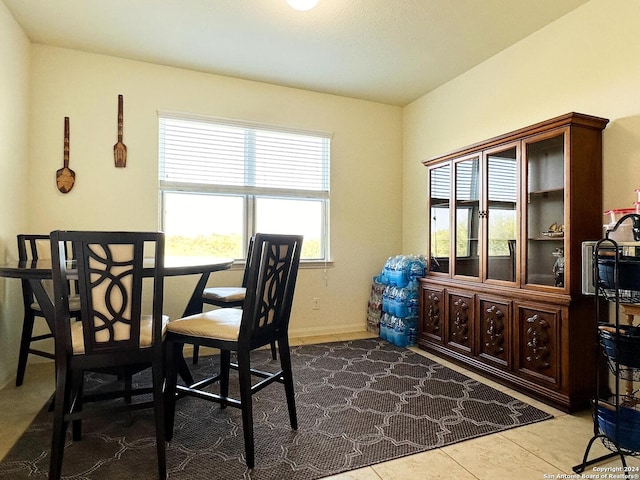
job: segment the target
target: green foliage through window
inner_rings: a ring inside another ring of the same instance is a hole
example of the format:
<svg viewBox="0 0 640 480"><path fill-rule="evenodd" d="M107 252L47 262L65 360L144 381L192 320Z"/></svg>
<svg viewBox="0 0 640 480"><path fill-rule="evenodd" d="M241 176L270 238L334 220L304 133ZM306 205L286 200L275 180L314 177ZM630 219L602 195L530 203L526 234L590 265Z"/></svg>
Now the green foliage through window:
<svg viewBox="0 0 640 480"><path fill-rule="evenodd" d="M210 256L239 259L243 259L244 255L240 248L244 242L239 235L213 235L182 236L178 235L166 236L166 240L165 251L167 255L178 256ZM302 257L306 259L316 259L320 258L320 239L303 240Z"/></svg>

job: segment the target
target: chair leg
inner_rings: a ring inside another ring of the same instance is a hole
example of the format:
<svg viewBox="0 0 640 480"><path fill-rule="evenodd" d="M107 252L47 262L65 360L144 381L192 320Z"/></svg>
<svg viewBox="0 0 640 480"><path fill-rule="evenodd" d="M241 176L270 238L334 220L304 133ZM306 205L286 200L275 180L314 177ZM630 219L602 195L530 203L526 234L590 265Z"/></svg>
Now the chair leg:
<svg viewBox="0 0 640 480"><path fill-rule="evenodd" d="M153 389L153 398L155 418L156 437L158 464L159 479L163 480L167 478L166 462L165 427L165 415L163 391L164 375L162 364L160 361L155 361L152 367Z"/></svg>
<svg viewBox="0 0 640 480"><path fill-rule="evenodd" d="M240 389L240 395L242 416L245 450L246 463L249 468L254 468L254 437L253 428L252 405L251 377L250 366L250 359L249 350L237 351L238 359L238 369Z"/></svg>
<svg viewBox="0 0 640 480"><path fill-rule="evenodd" d="M131 394L133 386L132 377L133 375L129 372L125 371L122 376L123 383L124 389L124 400L126 404L131 404L132 400L132 394ZM130 427L133 423L133 412L129 410L126 412L127 414L126 426Z"/></svg>
<svg viewBox="0 0 640 480"><path fill-rule="evenodd" d="M177 373L177 368L175 362L177 357L181 356L182 344L170 342L167 342L165 354L166 356L166 378L164 399L165 421L165 435L166 441L171 441L174 432L175 412L176 395Z"/></svg>
<svg viewBox="0 0 640 480"><path fill-rule="evenodd" d="M272 359L275 360L277 360L277 348L276 343L277 342L273 341L270 346L271 348Z"/></svg>
<svg viewBox="0 0 640 480"><path fill-rule="evenodd" d="M192 385L194 381L188 366L185 359L183 350L184 344L175 343L174 353L172 357L172 364L176 367L177 371L180 376L184 381L186 385Z"/></svg>
<svg viewBox="0 0 640 480"><path fill-rule="evenodd" d="M52 434L51 453L49 473L49 480L59 480L61 475L66 433L68 426L68 421L64 419L68 409L71 397L71 390L72 378L71 374L63 369L58 369L57 373L54 416Z"/></svg>
<svg viewBox="0 0 640 480"><path fill-rule="evenodd" d="M124 390L125 392L124 399L127 404L130 404L132 401L132 387L133 383L132 382L132 374L128 372L125 372L123 376Z"/></svg>
<svg viewBox="0 0 640 480"><path fill-rule="evenodd" d="M21 386L23 383L30 346L32 334L33 334L34 320L34 316L33 312L27 311L24 316L22 333L20 345L18 364L16 379L16 386Z"/></svg>
<svg viewBox="0 0 640 480"><path fill-rule="evenodd" d="M297 430L297 416L295 404L295 396L293 378L291 363L290 351L287 337L282 339L278 340L278 344L280 352L280 356L281 368L283 372L283 377L290 422L292 429Z"/></svg>
<svg viewBox="0 0 640 480"><path fill-rule="evenodd" d="M194 365L198 363L199 357L199 345L193 345L193 351L192 362Z"/></svg>
<svg viewBox="0 0 640 480"><path fill-rule="evenodd" d="M82 411L82 401L84 381L84 371L74 371L73 376L73 384L75 388L71 390L71 399L69 404L69 408L74 404L74 411ZM80 419L72 420L72 437L74 442L81 440L82 432L82 424Z"/></svg>
<svg viewBox="0 0 640 480"><path fill-rule="evenodd" d="M221 397L228 398L229 387L230 355L231 352L228 350L221 350L220 357L220 393ZM224 400L220 404L222 409L226 408L227 404Z"/></svg>

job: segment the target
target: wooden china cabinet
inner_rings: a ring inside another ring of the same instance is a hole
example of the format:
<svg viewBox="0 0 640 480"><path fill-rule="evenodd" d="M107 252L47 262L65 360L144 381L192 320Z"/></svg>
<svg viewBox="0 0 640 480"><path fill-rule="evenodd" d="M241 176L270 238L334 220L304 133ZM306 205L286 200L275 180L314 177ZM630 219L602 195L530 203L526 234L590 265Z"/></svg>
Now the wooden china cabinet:
<svg viewBox="0 0 640 480"><path fill-rule="evenodd" d="M420 282L419 347L464 365L567 411L585 407L595 391L596 352L594 299L581 294L581 242L602 238L602 132L609 120L577 113L570 113L425 161L428 173L430 229L429 248L432 259L430 271Z"/></svg>

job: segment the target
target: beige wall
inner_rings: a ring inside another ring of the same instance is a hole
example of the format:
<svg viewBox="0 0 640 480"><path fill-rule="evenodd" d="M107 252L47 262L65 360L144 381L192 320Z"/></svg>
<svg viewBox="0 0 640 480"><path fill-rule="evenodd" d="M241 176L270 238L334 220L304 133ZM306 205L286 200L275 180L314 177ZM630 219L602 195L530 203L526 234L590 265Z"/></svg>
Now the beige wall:
<svg viewBox="0 0 640 480"><path fill-rule="evenodd" d="M333 268L302 269L299 276L290 330L292 336L346 331L363 330L366 324L366 307L373 275L377 274L386 258L400 251L401 243L401 109L385 105L121 59L32 44L32 57L29 161L32 167L27 186L33 206L29 212L29 228L35 232L48 232L55 228L76 229L159 229L157 181L158 143L158 110L169 110L253 121L304 129L333 132L331 176L331 244ZM70 193L62 194L56 189L55 173L62 165L63 118L70 116L70 168L76 172L76 184ZM166 311L173 319L180 315L196 279L168 278ZM115 169L113 162L113 146L117 139L117 94L124 95L124 141L128 151L127 168ZM211 283L240 282L240 271L213 275ZM320 297L320 311L311 310L313 297ZM196 221L215 222L215 211L210 216Z"/></svg>
<svg viewBox="0 0 640 480"><path fill-rule="evenodd" d="M427 229L426 198L426 170L421 161L446 152L559 115L573 111L604 117L611 120L603 135L604 175L604 208L633 207L636 188L640 188L640 57L640 2L624 0L592 0L583 6L406 107L403 113L403 250L426 252Z"/></svg>
<svg viewBox="0 0 640 480"><path fill-rule="evenodd" d="M16 256L16 234L27 227L27 203L29 199L26 191L29 173L28 160L28 151L29 59L29 41L6 8L4 3L0 3L0 138L0 206L0 259L4 259L7 255ZM0 279L0 386L14 374L17 363L18 341L21 330L22 311L20 281Z"/></svg>
<svg viewBox="0 0 640 480"><path fill-rule="evenodd" d="M300 271L290 330L293 336L361 330L366 326L366 307L372 279L388 256L399 253L401 246L401 108L391 106L74 51L31 44L0 1L0 69L4 73L0 89L0 141L3 217L0 226L0 253L15 257L15 235L19 232L48 232L55 229L159 229L157 183L157 110L171 110L239 119L333 133L331 183L331 245L333 266ZM10 380L15 371L22 312L19 281L0 279L0 386ZM55 186L55 171L62 167L63 117L70 116L70 168L76 172L76 184L71 192L63 196ZM167 279L166 312L174 318L180 315L196 279ZM117 94L124 94L124 141L128 148L128 164L126 170L113 167L113 145L116 141ZM210 284L240 283L239 270L215 275ZM312 310L312 298L320 298L320 310Z"/></svg>

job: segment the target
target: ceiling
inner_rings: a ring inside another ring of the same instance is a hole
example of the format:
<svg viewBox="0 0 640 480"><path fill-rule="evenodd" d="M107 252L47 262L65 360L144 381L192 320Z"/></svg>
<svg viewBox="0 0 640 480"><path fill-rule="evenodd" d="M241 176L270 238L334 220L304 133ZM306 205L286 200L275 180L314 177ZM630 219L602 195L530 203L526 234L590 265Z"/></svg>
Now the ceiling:
<svg viewBox="0 0 640 480"><path fill-rule="evenodd" d="M452 79L588 1L576 0L321 0L316 8L305 13L294 10L283 0L2 0L32 42L292 87L403 106Z"/></svg>

